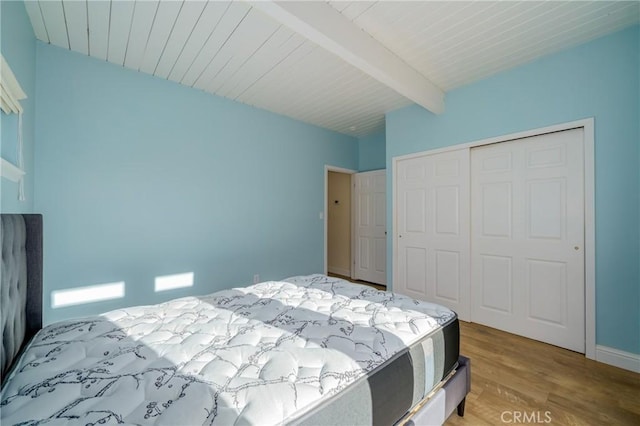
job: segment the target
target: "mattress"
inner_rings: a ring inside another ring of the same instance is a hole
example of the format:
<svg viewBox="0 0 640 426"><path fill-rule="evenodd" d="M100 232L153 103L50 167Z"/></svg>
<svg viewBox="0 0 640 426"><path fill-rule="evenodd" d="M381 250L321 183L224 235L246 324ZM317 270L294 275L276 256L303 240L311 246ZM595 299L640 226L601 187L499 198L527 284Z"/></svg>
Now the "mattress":
<svg viewBox="0 0 640 426"><path fill-rule="evenodd" d="M458 349L457 317L445 307L319 275L315 275L221 291L207 296L182 298L157 305L127 308L92 317L60 322L43 328L33 339L3 388L0 400L1 424L59 423L212 424L392 423L400 417L396 414L418 401L454 367Z"/></svg>

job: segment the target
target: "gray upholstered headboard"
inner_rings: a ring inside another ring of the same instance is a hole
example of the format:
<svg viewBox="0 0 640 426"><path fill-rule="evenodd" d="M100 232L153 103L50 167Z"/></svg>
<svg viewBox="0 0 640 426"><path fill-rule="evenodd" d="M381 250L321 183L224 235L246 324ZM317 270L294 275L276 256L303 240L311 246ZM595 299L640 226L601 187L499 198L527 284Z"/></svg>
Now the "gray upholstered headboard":
<svg viewBox="0 0 640 426"><path fill-rule="evenodd" d="M2 335L0 383L4 382L5 377L23 348L42 326L42 216L37 214L1 214L1 227L0 236L1 244L0 305L1 329Z"/></svg>

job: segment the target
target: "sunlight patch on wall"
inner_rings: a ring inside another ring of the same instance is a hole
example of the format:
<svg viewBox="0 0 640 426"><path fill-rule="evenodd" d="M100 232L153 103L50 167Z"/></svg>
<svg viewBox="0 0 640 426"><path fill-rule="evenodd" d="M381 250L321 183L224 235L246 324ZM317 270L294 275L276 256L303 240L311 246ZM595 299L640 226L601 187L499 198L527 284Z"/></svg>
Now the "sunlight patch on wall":
<svg viewBox="0 0 640 426"><path fill-rule="evenodd" d="M58 308L62 307L89 303L120 298L123 298L125 294L125 281L112 283L101 284L62 290L56 290L51 292L52 308Z"/></svg>
<svg viewBox="0 0 640 426"><path fill-rule="evenodd" d="M189 287L193 286L194 272L190 272L188 273L176 274L156 277L155 282L155 292L159 292L164 291L181 288Z"/></svg>

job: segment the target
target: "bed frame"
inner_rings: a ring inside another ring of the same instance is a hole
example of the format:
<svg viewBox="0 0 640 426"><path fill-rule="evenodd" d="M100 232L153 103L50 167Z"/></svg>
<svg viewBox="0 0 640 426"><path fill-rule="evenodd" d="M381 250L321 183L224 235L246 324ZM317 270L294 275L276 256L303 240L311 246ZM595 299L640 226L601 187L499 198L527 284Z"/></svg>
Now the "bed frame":
<svg viewBox="0 0 640 426"><path fill-rule="evenodd" d="M411 426L440 425L444 423L449 416L456 410L459 417L464 416L466 396L470 391L471 377L471 370L470 359L461 355L458 360L458 367L443 383L441 387L437 387L435 391L430 394L402 419L397 424L398 426L402 425Z"/></svg>
<svg viewBox="0 0 640 426"><path fill-rule="evenodd" d="M42 241L43 227L41 214L1 214L2 223L0 236L2 247L1 298L1 322L3 338L2 351L2 369L0 377L3 386L10 375L11 369L35 334L42 328L42 293L43 283L42 279L43 261ZM464 416L465 399L470 389L471 366L468 358L460 355L457 369L423 400L395 424L399 426L437 425L442 424L456 409L459 416Z"/></svg>

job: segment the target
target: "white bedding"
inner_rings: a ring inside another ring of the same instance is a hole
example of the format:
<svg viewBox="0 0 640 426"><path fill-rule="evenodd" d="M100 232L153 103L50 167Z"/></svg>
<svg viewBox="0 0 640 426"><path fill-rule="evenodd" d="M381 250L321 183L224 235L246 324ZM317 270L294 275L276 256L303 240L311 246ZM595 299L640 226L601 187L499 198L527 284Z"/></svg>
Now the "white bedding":
<svg viewBox="0 0 640 426"><path fill-rule="evenodd" d="M190 425L202 424L237 425L247 424L262 425L286 423L299 417L371 371L407 346L451 320L456 314L440 306L318 275L221 291L207 296L183 298L157 305L121 309L97 316L56 323L41 330L30 345L2 392L0 402L1 424L40 424L147 423Z"/></svg>

